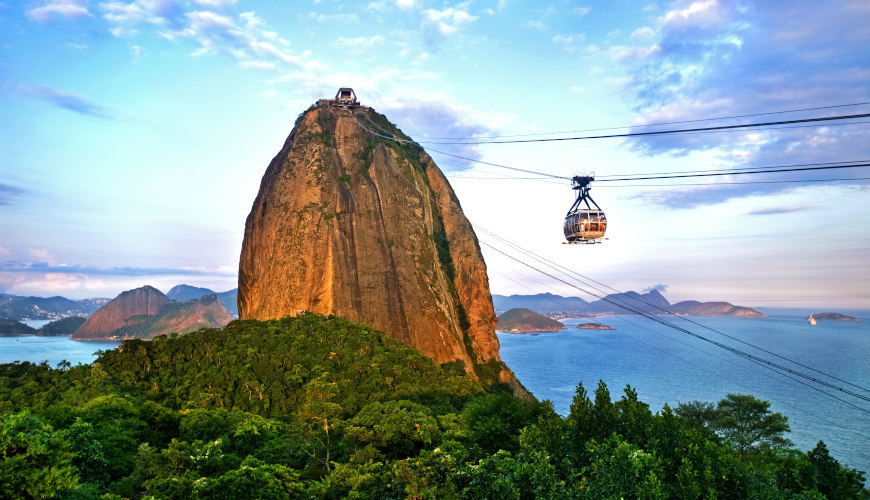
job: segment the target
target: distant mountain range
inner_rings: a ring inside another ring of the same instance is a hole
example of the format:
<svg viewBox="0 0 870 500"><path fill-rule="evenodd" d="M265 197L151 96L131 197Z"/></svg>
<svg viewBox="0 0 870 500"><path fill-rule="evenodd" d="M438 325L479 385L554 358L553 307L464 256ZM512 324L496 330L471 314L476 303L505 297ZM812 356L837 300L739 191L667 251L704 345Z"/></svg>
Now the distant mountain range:
<svg viewBox="0 0 870 500"><path fill-rule="evenodd" d="M209 294L215 294L234 318L238 318L237 293L239 289L234 289L224 292L219 293L206 288L196 287L190 285L182 284L174 287L166 294L169 299L179 301L186 301L194 299L198 299Z"/></svg>
<svg viewBox="0 0 870 500"><path fill-rule="evenodd" d="M657 289L643 294L632 291L616 294L607 295L605 299L588 302L578 297L565 297L548 293L533 295L517 295L505 296L496 294L492 295L494 308L497 314L515 308L525 308L550 317L591 316L636 314L641 312L647 314L656 314L673 313L687 315L762 318L767 316L749 307L736 306L726 302L709 302L687 301L671 304ZM625 305L636 312L622 308L618 304Z"/></svg>
<svg viewBox="0 0 870 500"><path fill-rule="evenodd" d="M7 294L0 294L0 318L19 320L57 320L72 317L88 317L113 299L107 298L91 298L79 300L72 300L61 296L49 297L18 296ZM237 289L218 293L209 289L183 284L172 288L166 295L169 299L183 302L188 300L201 298L205 295L212 294L216 295L234 318L238 318L237 295Z"/></svg>
<svg viewBox="0 0 870 500"><path fill-rule="evenodd" d="M60 296L50 297L28 297L5 294L0 294L0 318L20 320L56 320L76 316L88 316L94 313L98 308L107 303L111 299L105 298L92 298L75 301Z"/></svg>

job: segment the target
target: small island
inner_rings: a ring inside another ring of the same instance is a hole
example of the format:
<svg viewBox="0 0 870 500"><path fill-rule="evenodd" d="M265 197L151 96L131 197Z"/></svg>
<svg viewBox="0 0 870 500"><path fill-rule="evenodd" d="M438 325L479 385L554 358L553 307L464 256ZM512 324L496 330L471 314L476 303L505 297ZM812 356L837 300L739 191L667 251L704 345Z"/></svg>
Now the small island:
<svg viewBox="0 0 870 500"><path fill-rule="evenodd" d="M603 325L599 323L584 323L579 325L578 323L577 328L581 329L602 330L615 330L615 328L607 325Z"/></svg>
<svg viewBox="0 0 870 500"><path fill-rule="evenodd" d="M833 321L856 322L860 322L859 318L832 312L825 312L821 313L816 313L809 315L817 321Z"/></svg>
<svg viewBox="0 0 870 500"><path fill-rule="evenodd" d="M561 322L553 320L525 308L516 308L505 312L498 317L497 330L508 333L555 332L567 328Z"/></svg>

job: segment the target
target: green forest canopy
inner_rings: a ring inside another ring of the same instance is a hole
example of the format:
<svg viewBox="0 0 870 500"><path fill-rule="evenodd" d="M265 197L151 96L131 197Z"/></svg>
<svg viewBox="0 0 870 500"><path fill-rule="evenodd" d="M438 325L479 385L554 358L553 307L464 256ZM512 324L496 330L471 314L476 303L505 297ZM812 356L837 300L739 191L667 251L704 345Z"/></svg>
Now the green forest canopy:
<svg viewBox="0 0 870 500"><path fill-rule="evenodd" d="M653 414L629 386L615 402L602 382L591 396L579 385L567 417L556 414L550 402L521 401L498 386L484 388L455 363L440 365L370 328L338 318L309 314L275 321L235 321L222 329L204 329L187 335L127 341L117 350L103 352L92 365L14 363L0 366L0 498L249 498L254 491L259 498L795 498L867 498L863 473L844 467L831 457L823 443L807 453L787 448L787 419L750 395L730 395L717 405L695 402Z"/></svg>

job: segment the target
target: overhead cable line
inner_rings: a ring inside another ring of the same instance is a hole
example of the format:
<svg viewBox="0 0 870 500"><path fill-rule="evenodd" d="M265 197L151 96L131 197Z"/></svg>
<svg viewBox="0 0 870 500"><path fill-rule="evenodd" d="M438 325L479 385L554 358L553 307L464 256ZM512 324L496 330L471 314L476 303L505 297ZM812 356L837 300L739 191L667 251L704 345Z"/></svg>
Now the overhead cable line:
<svg viewBox="0 0 870 500"><path fill-rule="evenodd" d="M870 159L863 160L849 160L830 162L821 162L783 165L777 165L758 167L738 167L722 169L689 170L685 171L656 172L656 175L687 174L698 173L714 173L723 172L753 170L766 170L782 168L791 168L829 165L861 163L870 163ZM614 174L596 175L595 177L599 179L624 176L635 176L650 175L648 172L633 174Z"/></svg>
<svg viewBox="0 0 870 500"><path fill-rule="evenodd" d="M602 179L598 179L598 182L606 182L627 181L644 180L663 179L686 178L734 175L762 174L786 172L824 170L850 168L858 168L870 166L870 163L859 163L861 164L840 165L809 167L792 168L746 171L732 171L714 172L699 174L689 174L662 176L633 177Z"/></svg>
<svg viewBox="0 0 870 500"><path fill-rule="evenodd" d="M685 129L638 132L632 132L617 134L549 138L529 139L515 139L497 140L440 142L428 141L404 141L408 142L415 142L419 144L470 145L491 144L526 143L551 142L619 138L662 135L684 134L696 132L744 129L753 129L764 127L802 123L815 123L866 118L870 118L870 112L861 114L832 116L768 122L708 127L701 127Z"/></svg>
<svg viewBox="0 0 870 500"><path fill-rule="evenodd" d="M740 367L737 363L713 352L702 349L698 346L687 343L675 338L668 336L663 333L630 320L625 316L616 316L615 318L654 335L664 338L667 342L674 342L720 360L733 366ZM621 334L633 341L644 345L692 366L703 371L708 370L674 353L652 344L639 339L617 328L617 333ZM795 378L779 371L771 370L775 374L814 390L854 408L861 409L851 403ZM817 420L824 423L847 431L851 431L863 437L870 437L869 435L838 425L832 421L827 421L815 414L808 412L804 409L799 409ZM739 381L732 379L714 371L716 376L751 391L749 387ZM532 291L528 286L502 273L498 273L504 277L526 289ZM786 402L771 398L774 401L797 410L797 408ZM776 381L772 375L765 372L764 376ZM541 286L545 286L533 278L525 276ZM551 303L560 306L554 299L546 299ZM750 360L746 360L762 367L768 368L761 364Z"/></svg>
<svg viewBox="0 0 870 500"><path fill-rule="evenodd" d="M729 171L708 171L708 173L679 175L662 175L642 177L618 178L611 178L599 179L599 182L607 182L641 180L651 180L681 178L735 175L758 174L799 171L853 168L870 166L870 163L855 163L855 161L847 161L848 165L831 165L827 163L818 163L825 166L809 166L805 167L802 165L817 165L815 164L800 164L791 166L769 167L760 167L755 170L736 169ZM496 163L483 161L429 148L423 148L429 151L477 163L520 172L552 178L567 180L571 178ZM398 138L394 135L385 135L372 130L357 120L358 124L366 131L376 136L387 139L406 143L415 144L421 147L416 141ZM372 125L387 133L390 133L384 130L369 120ZM640 174L628 174L632 175L642 175Z"/></svg>
<svg viewBox="0 0 870 500"><path fill-rule="evenodd" d="M870 104L870 101L836 105L767 112L726 116L709 118L640 124L586 129L563 131L508 135L478 136L472 137L475 139L492 139L522 137L529 137L575 133L595 132L600 131L626 129L641 127L650 127L724 120L790 113L831 109L860 106ZM430 140L462 140L466 138L444 137L431 137Z"/></svg>
<svg viewBox="0 0 870 500"><path fill-rule="evenodd" d="M652 315L631 305L607 296L602 296L585 289L529 264L485 242L480 243L507 257L542 274L607 302L661 324L726 350L746 359L760 364L766 368L775 371L786 372L804 379L865 401L870 402L870 397L859 394L826 381L733 347L708 338ZM870 411L829 394L822 391L826 395L867 413ZM445 208L433 197L433 202L443 209ZM419 191L419 187L411 183L409 179L405 180ZM364 127L371 133L380 136L380 135Z"/></svg>
<svg viewBox="0 0 870 500"><path fill-rule="evenodd" d="M602 297L523 261L485 242L480 242L484 245L512 260L564 284L590 295L598 297L602 300L661 324L731 352L736 355L762 364L769 369L780 370L838 391L864 401L870 402L870 397L855 392L779 364L703 336L681 327L660 319L653 315L644 312L636 308L610 300L606 296ZM843 402L870 415L869 410L843 400Z"/></svg>
<svg viewBox="0 0 870 500"><path fill-rule="evenodd" d="M684 316L678 315L669 310L637 297L630 296L619 290L552 261L523 248L507 240L484 228L477 226L480 230L517 251L567 276L572 275L595 284L581 283L594 289L601 293L609 295L614 292L619 295L616 297L610 296L610 299L623 304L629 303L621 297L632 300L644 306L650 307L665 315L672 316L760 351L771 355L817 373L866 392L870 393L869 389L786 357L769 350L720 331ZM606 291L594 285L599 285L610 291ZM601 298L597 293L592 295Z"/></svg>
<svg viewBox="0 0 870 500"><path fill-rule="evenodd" d="M559 179L570 180L570 177L559 176L551 174L499 164L467 158L463 156L431 149L429 151L481 164L537 175ZM399 142L414 144L422 148L416 141L403 139L399 138L394 135L385 135L372 130L367 127L358 120L356 120L357 124L366 131L378 137ZM374 127L379 128L380 127L363 115ZM383 132L389 133L387 130Z"/></svg>
<svg viewBox="0 0 870 500"><path fill-rule="evenodd" d="M730 182L702 183L686 183L664 184L630 184L597 186L600 188L615 188L638 187L669 187L692 186L712 186L735 185L772 184L796 183L819 182L859 181L860 180L870 180L870 177L855 177L851 178L810 179L790 180L766 181Z"/></svg>

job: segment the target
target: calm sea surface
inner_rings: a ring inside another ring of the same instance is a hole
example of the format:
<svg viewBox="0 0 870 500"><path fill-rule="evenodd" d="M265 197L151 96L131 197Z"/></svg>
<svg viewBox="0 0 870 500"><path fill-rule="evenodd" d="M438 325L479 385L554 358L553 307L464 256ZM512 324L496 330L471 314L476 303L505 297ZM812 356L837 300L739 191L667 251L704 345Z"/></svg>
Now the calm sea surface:
<svg viewBox="0 0 870 500"><path fill-rule="evenodd" d="M116 341L104 341L100 342L88 341L71 341L68 337L56 336L47 337L35 336L19 336L17 337L0 337L0 364L18 361L28 361L38 363L47 360L50 366L55 367L61 360L67 360L73 365L80 363L88 364L95 360L97 351L113 349L122 342ZM37 329L50 321L38 320L22 322Z"/></svg>
<svg viewBox="0 0 870 500"><path fill-rule="evenodd" d="M567 415L577 384L582 383L591 396L600 379L606 383L614 400L619 399L626 384L630 384L653 411L693 400L717 402L729 393L751 394L771 403L772 410L788 416L792 432L788 436L798 448L807 451L823 440L835 458L853 468L870 472L870 414L833 399L829 394L870 411L870 404L832 390L818 390L739 357L725 350L649 320L634 316L611 316L591 320L617 328L613 331L581 330L572 326L589 320L564 320L570 327L560 332L535 335L498 333L502 358L522 382L538 399L550 399L559 413ZM773 315L765 319L745 319L689 317L703 327L672 317L665 319L692 332L810 374L817 375L809 370L764 353L704 328L708 327L860 386L870 388L870 314L865 312L859 323L823 322L811 327L800 315ZM870 393L835 380L831 382L866 396Z"/></svg>

